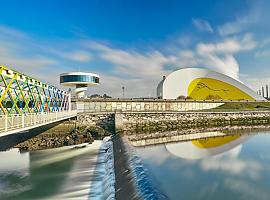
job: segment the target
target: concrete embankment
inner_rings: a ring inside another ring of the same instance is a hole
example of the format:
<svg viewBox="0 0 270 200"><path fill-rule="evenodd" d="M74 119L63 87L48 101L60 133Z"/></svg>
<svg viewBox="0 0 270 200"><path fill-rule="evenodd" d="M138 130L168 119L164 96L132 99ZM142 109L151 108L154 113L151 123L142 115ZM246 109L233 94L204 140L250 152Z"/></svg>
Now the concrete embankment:
<svg viewBox="0 0 270 200"><path fill-rule="evenodd" d="M105 130L108 134L113 133L120 133L126 135L133 135L146 134L178 130L186 131L194 129L203 129L216 127L239 126L254 126L261 125L263 126L270 125L270 112L117 112L115 113L79 113L78 118L78 122L81 126L98 127L102 130Z"/></svg>
<svg viewBox="0 0 270 200"><path fill-rule="evenodd" d="M231 126L245 126L266 125L270 125L270 112L237 112L233 113L227 112L228 113L223 112L221 113L217 112L188 113L176 113L118 113L119 117L115 117L118 121L114 122L116 123L117 131L123 133L127 135L137 133L135 134L157 132L172 130L186 130L200 128L222 127Z"/></svg>

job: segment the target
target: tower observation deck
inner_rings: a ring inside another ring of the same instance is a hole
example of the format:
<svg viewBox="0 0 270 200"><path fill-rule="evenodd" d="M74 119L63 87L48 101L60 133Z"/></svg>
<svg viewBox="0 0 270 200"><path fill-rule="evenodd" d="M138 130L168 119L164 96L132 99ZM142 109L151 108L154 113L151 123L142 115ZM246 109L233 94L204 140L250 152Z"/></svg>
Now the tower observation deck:
<svg viewBox="0 0 270 200"><path fill-rule="evenodd" d="M72 72L68 73L64 73L60 75L60 84L64 86L75 87L75 92L78 98L82 98L85 94L85 91L87 91L87 87L90 86L100 85L99 84L100 79L99 75L91 73L79 72Z"/></svg>

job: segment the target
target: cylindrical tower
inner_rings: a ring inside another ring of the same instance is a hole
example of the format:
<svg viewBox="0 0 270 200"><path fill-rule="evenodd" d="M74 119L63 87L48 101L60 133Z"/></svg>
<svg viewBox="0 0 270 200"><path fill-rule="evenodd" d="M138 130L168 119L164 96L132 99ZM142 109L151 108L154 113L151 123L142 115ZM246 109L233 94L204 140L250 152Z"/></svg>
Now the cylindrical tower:
<svg viewBox="0 0 270 200"><path fill-rule="evenodd" d="M87 92L87 87L90 86L99 85L99 79L100 79L99 75L91 73L79 72L69 72L71 73L66 73L60 74L60 84L64 86L75 87L75 92L78 98L80 98L84 97L86 90Z"/></svg>

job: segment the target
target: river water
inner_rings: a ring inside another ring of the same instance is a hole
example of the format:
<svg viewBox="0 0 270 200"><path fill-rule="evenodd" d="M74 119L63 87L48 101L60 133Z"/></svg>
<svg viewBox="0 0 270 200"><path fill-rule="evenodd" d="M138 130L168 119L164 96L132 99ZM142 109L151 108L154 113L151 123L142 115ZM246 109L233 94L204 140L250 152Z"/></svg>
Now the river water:
<svg viewBox="0 0 270 200"><path fill-rule="evenodd" d="M152 199L154 194L155 199L195 200L199 199L212 200L242 199L247 200L269 200L270 194L270 156L269 152L270 144L270 132L262 132L257 134L247 135L236 135L202 139L185 142L170 143L141 147L132 147L129 152L132 168L131 172L137 180L137 186L145 199ZM0 153L0 200L16 199L20 200L43 199L114 199L114 188L109 187L113 185L113 169L106 168L108 162L113 163L113 159L104 157L104 151L100 151L102 142L93 142L95 143L82 148L66 147L48 150L20 153L17 148Z"/></svg>
<svg viewBox="0 0 270 200"><path fill-rule="evenodd" d="M270 146L270 132L263 132L252 136L238 135L204 139L185 142L170 143L152 146L140 147L135 149L136 153L141 159L145 169L147 169L149 175L161 192L166 195L168 199L179 200L203 200L225 200L230 199L257 200L269 200L270 196L270 156L269 152Z"/></svg>
<svg viewBox="0 0 270 200"><path fill-rule="evenodd" d="M104 188L104 179L107 183L111 180L105 180L106 171L109 172L105 165L111 161L105 160L104 151L101 151L102 145L101 141L96 141L92 144L77 148L73 147L66 147L54 149L31 152L20 153L18 149L11 149L4 152L0 152L1 163L0 164L0 199L2 200L6 199L19 200L23 199L27 200L34 199L76 199L80 200L87 199L109 199L110 194L114 195L113 191L108 191L112 188ZM108 193L107 197L104 191Z"/></svg>

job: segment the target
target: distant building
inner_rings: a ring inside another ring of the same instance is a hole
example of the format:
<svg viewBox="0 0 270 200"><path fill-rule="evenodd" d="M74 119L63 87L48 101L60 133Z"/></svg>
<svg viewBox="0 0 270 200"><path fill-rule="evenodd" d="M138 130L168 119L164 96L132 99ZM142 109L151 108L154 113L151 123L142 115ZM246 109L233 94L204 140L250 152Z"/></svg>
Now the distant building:
<svg viewBox="0 0 270 200"><path fill-rule="evenodd" d="M72 72L68 73L64 73L60 75L60 84L64 86L75 87L75 92L78 98L81 98L85 96L85 91L87 91L87 87L90 86L99 85L100 81L100 79L99 75L91 73L79 72Z"/></svg>
<svg viewBox="0 0 270 200"><path fill-rule="evenodd" d="M264 98L242 83L230 77L220 73L211 70L200 68L184 68L171 73L158 84L157 91L157 97L165 99L176 99L185 97L186 98L200 100L212 99L235 100L266 100Z"/></svg>

